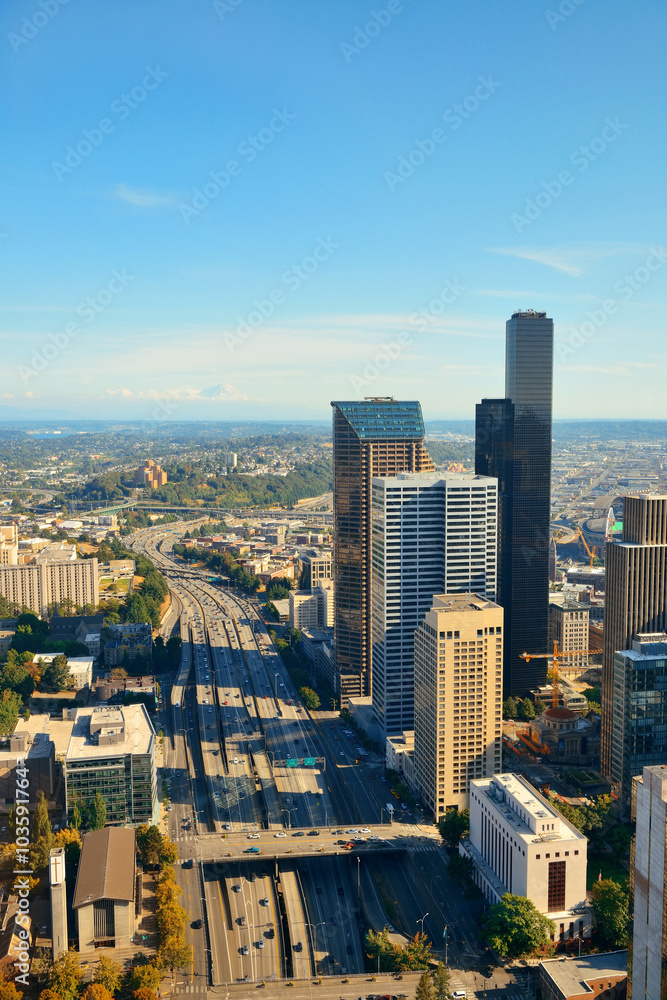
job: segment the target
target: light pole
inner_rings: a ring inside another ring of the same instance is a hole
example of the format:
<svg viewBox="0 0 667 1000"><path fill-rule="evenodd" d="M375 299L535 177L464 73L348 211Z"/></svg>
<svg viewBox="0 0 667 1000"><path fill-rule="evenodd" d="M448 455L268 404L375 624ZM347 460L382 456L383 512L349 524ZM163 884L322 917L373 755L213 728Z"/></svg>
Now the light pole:
<svg viewBox="0 0 667 1000"><path fill-rule="evenodd" d="M422 923L421 924L421 931L422 937L424 933L423 926L425 918L429 915L429 914L428 910L422 917L417 919L416 922Z"/></svg>
<svg viewBox="0 0 667 1000"><path fill-rule="evenodd" d="M449 925L445 924L443 932L443 937L445 941L445 968L448 968L448 926Z"/></svg>
<svg viewBox="0 0 667 1000"><path fill-rule="evenodd" d="M251 974L253 981L255 978L255 972L253 967L254 937L254 921L252 907L252 902L247 900L244 896L244 902L248 911L250 914L251 927L250 948L250 954Z"/></svg>
<svg viewBox="0 0 667 1000"><path fill-rule="evenodd" d="M288 829L291 830L291 815L290 817L291 810L287 809L282 809L280 814L284 814L287 813L288 817Z"/></svg>
<svg viewBox="0 0 667 1000"><path fill-rule="evenodd" d="M360 857L361 856L357 855L357 885L358 891L359 897L361 893L360 886Z"/></svg>
<svg viewBox="0 0 667 1000"><path fill-rule="evenodd" d="M316 976L319 972L318 967L318 960L316 952L317 949L316 934L317 927L322 926L326 926L326 921L322 921L315 924L309 922L305 922L305 925L311 928L311 947L313 954L315 965L315 970Z"/></svg>

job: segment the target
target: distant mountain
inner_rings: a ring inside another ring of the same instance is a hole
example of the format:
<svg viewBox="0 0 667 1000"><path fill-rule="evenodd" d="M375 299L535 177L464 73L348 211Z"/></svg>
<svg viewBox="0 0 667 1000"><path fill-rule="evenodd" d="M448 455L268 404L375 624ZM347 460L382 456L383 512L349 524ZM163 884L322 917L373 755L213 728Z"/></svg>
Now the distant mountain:
<svg viewBox="0 0 667 1000"><path fill-rule="evenodd" d="M249 397L231 385L226 383L221 383L206 388L200 391L198 395L203 398L210 399L216 399L228 401L247 401Z"/></svg>

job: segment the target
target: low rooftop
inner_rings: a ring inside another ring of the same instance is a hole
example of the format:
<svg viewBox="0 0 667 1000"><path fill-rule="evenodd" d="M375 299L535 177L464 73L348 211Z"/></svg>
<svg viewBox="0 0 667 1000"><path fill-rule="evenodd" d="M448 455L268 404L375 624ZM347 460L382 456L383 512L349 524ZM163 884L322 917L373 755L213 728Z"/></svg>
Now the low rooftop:
<svg viewBox="0 0 667 1000"><path fill-rule="evenodd" d="M568 840L586 840L583 834L567 821L559 811L545 798L521 775L506 773L496 775L490 778L477 779L470 782L471 795L474 790L484 795L484 801L487 807L494 809L503 820L511 825L518 835L528 842Z"/></svg>
<svg viewBox="0 0 667 1000"><path fill-rule="evenodd" d="M138 704L113 708L82 708L77 711L66 755L67 763L124 754L149 754L155 738L154 730L144 704ZM104 738L115 732L118 732L119 740L113 743L106 742L102 743L100 737Z"/></svg>
<svg viewBox="0 0 667 1000"><path fill-rule="evenodd" d="M588 984L594 979L607 979L621 975L627 974L628 958L627 950L572 958L547 960L541 963L541 969L552 981L565 997L576 996L593 992Z"/></svg>

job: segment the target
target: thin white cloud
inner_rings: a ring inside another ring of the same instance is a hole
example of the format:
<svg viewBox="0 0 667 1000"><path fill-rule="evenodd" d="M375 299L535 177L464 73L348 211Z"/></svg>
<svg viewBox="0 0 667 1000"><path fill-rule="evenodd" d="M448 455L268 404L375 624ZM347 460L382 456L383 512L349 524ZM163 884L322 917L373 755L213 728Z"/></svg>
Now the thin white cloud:
<svg viewBox="0 0 667 1000"><path fill-rule="evenodd" d="M161 194L145 190L132 189L127 185L123 183L116 186L114 193L115 197L137 207L173 207L176 203L176 198L170 194Z"/></svg>
<svg viewBox="0 0 667 1000"><path fill-rule="evenodd" d="M585 264L589 264L601 259L627 254L634 254L648 252L650 248L644 245L625 243L613 243L583 243L566 246L546 248L532 247L487 247L484 251L536 262L573 276L578 276L583 273Z"/></svg>

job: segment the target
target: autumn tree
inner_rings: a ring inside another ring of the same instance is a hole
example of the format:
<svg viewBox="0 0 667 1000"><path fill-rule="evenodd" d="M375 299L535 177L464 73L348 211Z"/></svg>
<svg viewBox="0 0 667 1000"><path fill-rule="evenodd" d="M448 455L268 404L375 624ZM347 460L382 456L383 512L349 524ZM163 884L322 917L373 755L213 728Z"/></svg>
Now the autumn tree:
<svg viewBox="0 0 667 1000"><path fill-rule="evenodd" d="M430 975L428 972L424 972L421 976L418 982L415 993L415 1000L434 1000L434 989L432 980Z"/></svg>
<svg viewBox="0 0 667 1000"><path fill-rule="evenodd" d="M112 993L102 984L98 982L91 982L84 990L81 996L81 1000L113 1000Z"/></svg>
<svg viewBox="0 0 667 1000"><path fill-rule="evenodd" d="M154 991L145 987L136 990L132 992L132 1000L159 1000L158 994Z"/></svg>
<svg viewBox="0 0 667 1000"><path fill-rule="evenodd" d="M114 995L119 990L121 982L121 968L119 964L112 959L105 955L101 955L93 976L93 982L98 983L105 987L110 994Z"/></svg>
<svg viewBox="0 0 667 1000"><path fill-rule="evenodd" d="M77 863L80 857L82 842L81 836L78 829L72 825L59 831L54 835L53 842L53 847L64 848L66 860L71 863Z"/></svg>
<svg viewBox="0 0 667 1000"><path fill-rule="evenodd" d="M51 965L49 976L49 987L59 1000L79 1000L82 977L82 973L77 954L73 952L63 952Z"/></svg>
<svg viewBox="0 0 667 1000"><path fill-rule="evenodd" d="M162 972L155 962L147 962L146 964L140 965L135 965L131 970L128 977L128 987L133 992L144 989L146 989L158 994L162 978Z"/></svg>

